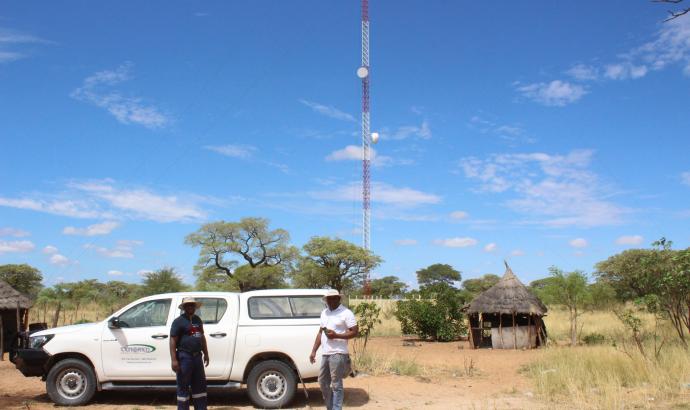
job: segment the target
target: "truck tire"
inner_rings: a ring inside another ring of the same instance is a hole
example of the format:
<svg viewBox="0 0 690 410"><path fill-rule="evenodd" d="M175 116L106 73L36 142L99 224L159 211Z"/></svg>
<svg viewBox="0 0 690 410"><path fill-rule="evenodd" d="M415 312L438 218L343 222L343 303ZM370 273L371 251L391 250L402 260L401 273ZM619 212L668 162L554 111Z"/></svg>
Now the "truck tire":
<svg viewBox="0 0 690 410"><path fill-rule="evenodd" d="M90 365L82 360L76 359L66 359L60 361L53 366L48 373L46 380L47 392L51 400L58 405L71 406L77 406L87 404L93 397L96 390L96 377L94 372Z"/></svg>
<svg viewBox="0 0 690 410"><path fill-rule="evenodd" d="M260 362L253 367L249 373L247 380L247 390L250 400L256 407L270 409L283 408L291 402L295 394L296 388L296 375L294 370L283 361L275 360L269 360Z"/></svg>

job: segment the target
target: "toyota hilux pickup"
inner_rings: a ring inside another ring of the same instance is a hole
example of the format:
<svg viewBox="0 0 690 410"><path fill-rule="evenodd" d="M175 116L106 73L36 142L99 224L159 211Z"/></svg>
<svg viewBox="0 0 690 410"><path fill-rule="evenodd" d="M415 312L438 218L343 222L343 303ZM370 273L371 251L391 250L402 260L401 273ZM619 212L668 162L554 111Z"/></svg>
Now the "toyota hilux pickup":
<svg viewBox="0 0 690 410"><path fill-rule="evenodd" d="M293 399L299 381L314 381L318 375L319 363L311 364L309 358L314 339L319 329L319 316L325 306L322 300L325 290L315 289L282 289L253 291L242 293L218 292L186 292L152 295L132 302L101 322L52 328L31 334L27 348L18 350L14 361L17 368L27 377L41 377L46 383L47 393L53 402L60 405L81 405L89 402L99 390L174 389L176 376L171 367L169 345L169 334L172 321L181 313L177 308L183 297L193 297L203 304L196 313L203 320L210 360L206 373L209 389L224 389L239 388L244 384L251 402L261 408L283 408Z"/></svg>

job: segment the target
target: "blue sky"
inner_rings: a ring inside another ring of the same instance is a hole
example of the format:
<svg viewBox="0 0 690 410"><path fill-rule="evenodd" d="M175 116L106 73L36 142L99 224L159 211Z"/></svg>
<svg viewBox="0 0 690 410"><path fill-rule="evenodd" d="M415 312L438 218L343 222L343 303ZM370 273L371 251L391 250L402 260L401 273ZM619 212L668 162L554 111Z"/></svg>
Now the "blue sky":
<svg viewBox="0 0 690 410"><path fill-rule="evenodd" d="M359 135L360 84L354 73L360 61L359 5L356 1L146 2L123 1L98 7L87 1L64 3L3 2L0 24L0 263L30 263L43 271L47 284L91 278L140 281L139 273L169 264L191 282L197 251L184 245L183 238L205 221L261 216L290 232L293 244L301 246L313 235L332 235L361 243ZM680 247L690 246L690 114L690 17L663 23L666 7L643 1L515 2L375 1L371 3L372 128L383 136L374 149L372 249L386 260L374 276L393 274L414 285L414 271L432 263L449 263L462 271L464 279L501 271L506 258L524 282L545 276L550 265L591 272L595 263L627 248L646 246L663 235Z"/></svg>

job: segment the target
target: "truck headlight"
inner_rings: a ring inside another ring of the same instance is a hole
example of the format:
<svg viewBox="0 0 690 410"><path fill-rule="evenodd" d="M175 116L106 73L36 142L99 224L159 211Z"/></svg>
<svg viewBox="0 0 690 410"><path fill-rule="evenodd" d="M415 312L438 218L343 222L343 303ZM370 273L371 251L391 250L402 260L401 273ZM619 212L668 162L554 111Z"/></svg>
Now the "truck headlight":
<svg viewBox="0 0 690 410"><path fill-rule="evenodd" d="M55 336L53 335L44 335L40 336L31 336L29 339L29 348L34 349L39 349L41 348L49 341Z"/></svg>

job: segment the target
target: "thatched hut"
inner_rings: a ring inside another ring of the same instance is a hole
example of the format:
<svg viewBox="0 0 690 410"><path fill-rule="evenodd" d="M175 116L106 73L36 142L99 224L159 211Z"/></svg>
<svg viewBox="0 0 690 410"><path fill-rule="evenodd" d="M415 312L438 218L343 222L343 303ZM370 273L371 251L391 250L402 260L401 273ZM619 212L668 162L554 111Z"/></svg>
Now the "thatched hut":
<svg viewBox="0 0 690 410"><path fill-rule="evenodd" d="M489 347L497 349L517 349L532 348L544 345L546 341L546 331L542 320L547 310L543 303L521 283L506 263L506 272L499 282L473 299L467 309L469 321L469 338L472 348Z"/></svg>
<svg viewBox="0 0 690 410"><path fill-rule="evenodd" d="M27 327L29 309L32 305L32 301L27 297L15 289L5 282L0 280L0 360L4 351L8 351L15 347L19 333L25 331Z"/></svg>

